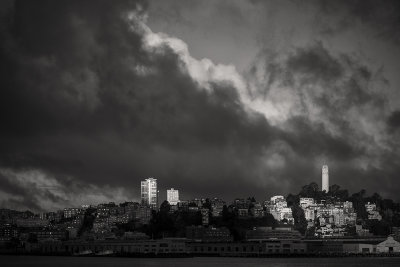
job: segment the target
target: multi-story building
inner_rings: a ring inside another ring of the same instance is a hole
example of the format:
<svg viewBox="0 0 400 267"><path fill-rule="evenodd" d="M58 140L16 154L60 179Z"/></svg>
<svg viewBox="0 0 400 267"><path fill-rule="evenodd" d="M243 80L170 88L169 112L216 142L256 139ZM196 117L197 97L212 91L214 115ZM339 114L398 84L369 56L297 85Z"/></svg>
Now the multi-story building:
<svg viewBox="0 0 400 267"><path fill-rule="evenodd" d="M64 211L64 218L72 218L81 213L81 209L79 208L65 208Z"/></svg>
<svg viewBox="0 0 400 267"><path fill-rule="evenodd" d="M267 211L272 214L273 217L278 221L286 220L288 223L292 224L294 223L294 219L293 217L291 208L287 208L287 203L284 197L282 196L274 196L273 198L272 196L270 201L267 205Z"/></svg>
<svg viewBox="0 0 400 267"><path fill-rule="evenodd" d="M254 217L263 217L265 215L262 205L259 203L254 203L254 205L250 210L250 214Z"/></svg>
<svg viewBox="0 0 400 267"><path fill-rule="evenodd" d="M178 204L180 200L179 199L179 190L174 190L176 189L172 188L168 190L167 191L167 201L168 201L170 205L176 205Z"/></svg>
<svg viewBox="0 0 400 267"><path fill-rule="evenodd" d="M203 208L201 209L202 221L202 225L208 225L209 223L209 209L205 208Z"/></svg>
<svg viewBox="0 0 400 267"><path fill-rule="evenodd" d="M222 214L223 208L225 204L226 206L226 202L221 199L217 198L213 198L212 200L211 198L211 208L212 216L215 217L221 216Z"/></svg>
<svg viewBox="0 0 400 267"><path fill-rule="evenodd" d="M307 207L303 209L304 211L305 218L308 222L309 221L313 222L315 218L315 209L312 207Z"/></svg>
<svg viewBox="0 0 400 267"><path fill-rule="evenodd" d="M148 178L141 182L141 202L143 205L147 205L154 209L158 208L158 196L157 183L157 179L152 178Z"/></svg>
<svg viewBox="0 0 400 267"><path fill-rule="evenodd" d="M375 203L371 203L369 201L366 205L365 203L365 207L368 214L368 219L371 220L378 220L378 221L382 220L382 216L380 214L378 210L377 212L377 208Z"/></svg>
<svg viewBox="0 0 400 267"><path fill-rule="evenodd" d="M303 207L303 209L310 206L314 204L314 199L312 198L300 198L300 205L302 209Z"/></svg>
<svg viewBox="0 0 400 267"><path fill-rule="evenodd" d="M285 199L285 197L280 195L275 196L271 197L271 198L270 200L272 204L275 204L279 202L286 202Z"/></svg>

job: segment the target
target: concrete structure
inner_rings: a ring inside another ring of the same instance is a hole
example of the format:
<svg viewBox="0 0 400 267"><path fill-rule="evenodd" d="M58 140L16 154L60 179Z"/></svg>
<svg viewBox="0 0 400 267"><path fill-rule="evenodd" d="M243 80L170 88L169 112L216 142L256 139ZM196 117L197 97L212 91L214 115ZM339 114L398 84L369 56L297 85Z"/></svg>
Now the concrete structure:
<svg viewBox="0 0 400 267"><path fill-rule="evenodd" d="M179 191L174 189L175 188L170 188L172 189L167 190L167 201L168 201L170 205L176 205L180 202L179 197Z"/></svg>
<svg viewBox="0 0 400 267"><path fill-rule="evenodd" d="M328 165L323 165L322 168L322 191L329 192L329 174Z"/></svg>
<svg viewBox="0 0 400 267"><path fill-rule="evenodd" d="M141 201L143 205L147 205L154 209L157 208L158 204L158 196L157 183L157 179L151 178L149 178L144 181L141 181Z"/></svg>

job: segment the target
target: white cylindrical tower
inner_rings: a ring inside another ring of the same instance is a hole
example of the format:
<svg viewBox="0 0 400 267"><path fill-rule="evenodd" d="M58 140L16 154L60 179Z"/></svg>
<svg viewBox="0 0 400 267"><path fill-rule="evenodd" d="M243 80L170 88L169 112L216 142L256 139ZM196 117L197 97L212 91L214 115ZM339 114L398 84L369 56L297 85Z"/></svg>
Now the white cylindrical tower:
<svg viewBox="0 0 400 267"><path fill-rule="evenodd" d="M322 191L328 192L329 190L329 174L328 167L327 165L323 165L322 168Z"/></svg>

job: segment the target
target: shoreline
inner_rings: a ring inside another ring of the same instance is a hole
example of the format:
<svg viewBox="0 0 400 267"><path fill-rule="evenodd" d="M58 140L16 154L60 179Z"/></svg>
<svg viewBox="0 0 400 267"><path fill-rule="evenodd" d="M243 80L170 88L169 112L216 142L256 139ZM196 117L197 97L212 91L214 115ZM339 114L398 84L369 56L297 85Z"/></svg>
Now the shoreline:
<svg viewBox="0 0 400 267"><path fill-rule="evenodd" d="M221 255L213 254L195 254L191 253L173 254L160 253L156 254L152 253L138 253L131 253L121 254L121 253L109 255L97 255L93 254L85 255L75 255L68 253L0 253L0 256L37 256L54 257L91 258L400 258L400 253L311 253L293 254L295 253L287 254L219 254Z"/></svg>

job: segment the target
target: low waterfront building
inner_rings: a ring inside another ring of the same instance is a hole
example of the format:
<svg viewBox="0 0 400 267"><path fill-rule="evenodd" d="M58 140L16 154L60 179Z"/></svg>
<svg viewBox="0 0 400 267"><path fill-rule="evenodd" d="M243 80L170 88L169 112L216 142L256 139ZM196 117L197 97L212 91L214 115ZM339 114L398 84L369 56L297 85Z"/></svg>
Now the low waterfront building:
<svg viewBox="0 0 400 267"><path fill-rule="evenodd" d="M301 233L289 227L280 227L273 229L271 228L273 227L258 227L254 229L246 231L246 240L250 241L259 240L257 241L264 240L278 239L281 240L298 240L302 238Z"/></svg>
<svg viewBox="0 0 400 267"><path fill-rule="evenodd" d="M400 242L394 240L393 236L389 236L386 240L378 244L377 243L376 250L378 252L389 253L400 252Z"/></svg>
<svg viewBox="0 0 400 267"><path fill-rule="evenodd" d="M213 227L193 226L190 226L186 227L186 238L193 241L202 242L229 242L233 241L233 237L231 235L229 230L225 227L217 228Z"/></svg>
<svg viewBox="0 0 400 267"><path fill-rule="evenodd" d="M186 244L187 240L180 238L164 238L166 239L152 240L108 240L86 241L76 241L54 242L46 242L42 244L41 251L43 253L66 254L70 255L85 252L93 253L94 254L109 251L116 254L128 255L143 254L186 254L189 252Z"/></svg>
<svg viewBox="0 0 400 267"><path fill-rule="evenodd" d="M195 255L207 255L230 256L252 256L274 254L297 254L306 253L307 248L306 244L298 240L297 241L291 240L270 240L263 242L258 241L236 242L228 242L230 243L222 242L216 243L210 242L192 243L188 243L189 251Z"/></svg>

